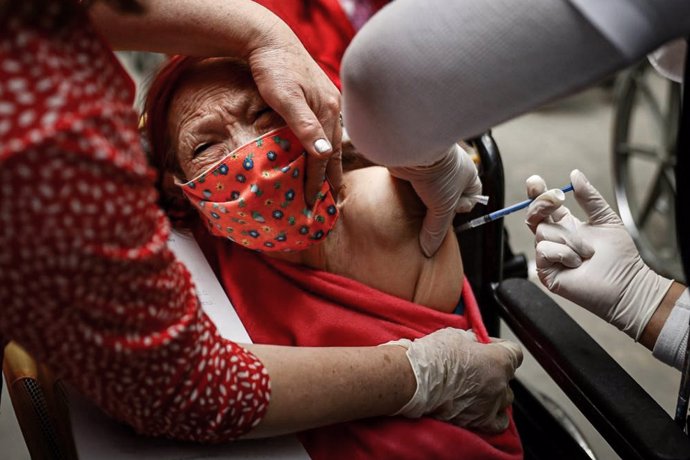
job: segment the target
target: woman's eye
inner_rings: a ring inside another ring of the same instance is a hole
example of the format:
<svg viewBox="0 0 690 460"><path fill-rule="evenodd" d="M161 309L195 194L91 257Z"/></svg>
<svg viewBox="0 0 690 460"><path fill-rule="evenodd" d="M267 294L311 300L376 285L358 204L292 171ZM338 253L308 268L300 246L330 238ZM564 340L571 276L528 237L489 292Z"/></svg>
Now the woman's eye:
<svg viewBox="0 0 690 460"><path fill-rule="evenodd" d="M264 115L273 113L273 110L269 107L268 106L256 112L255 117L256 121Z"/></svg>
<svg viewBox="0 0 690 460"><path fill-rule="evenodd" d="M254 124L256 128L260 130L265 132L271 129L279 127L285 124L282 118L274 110L267 106L268 107L263 108L255 113L255 117Z"/></svg>
<svg viewBox="0 0 690 460"><path fill-rule="evenodd" d="M201 144L194 149L194 155L195 157L202 153L210 147L213 145L210 143L204 143L202 144Z"/></svg>

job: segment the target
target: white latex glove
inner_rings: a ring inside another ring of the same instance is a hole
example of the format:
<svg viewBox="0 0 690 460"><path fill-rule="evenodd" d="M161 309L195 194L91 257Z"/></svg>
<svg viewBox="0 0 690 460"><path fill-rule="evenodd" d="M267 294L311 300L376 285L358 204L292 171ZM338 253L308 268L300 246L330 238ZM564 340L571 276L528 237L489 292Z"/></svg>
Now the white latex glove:
<svg viewBox="0 0 690 460"><path fill-rule="evenodd" d="M469 155L459 145L454 144L442 159L430 165L414 167L389 167L390 172L393 176L409 181L419 197L426 206L427 210L420 236L420 246L424 254L429 258L434 255L442 243L456 213L469 212L476 203L476 196L481 193L482 186L478 176L477 169Z"/></svg>
<svg viewBox="0 0 690 460"><path fill-rule="evenodd" d="M477 343L472 332L451 328L446 328L412 341L403 339L385 344L407 347L406 354L416 377L417 389L411 400L395 414L415 418L426 415L458 425L488 432L500 432L507 428L509 419L505 409L513 402L513 394L508 384L522 361L522 351L518 345L509 341L497 340L489 344Z"/></svg>
<svg viewBox="0 0 690 460"><path fill-rule="evenodd" d="M536 234L536 260L538 276L544 285L551 291L585 308L618 328L637 340L672 284L672 280L659 276L643 262L631 238L619 217L580 171L574 169L570 176L575 198L587 215L587 221L583 222L572 215L568 209L537 198L528 208L527 222ZM532 197L545 190L547 185L537 175L528 179L528 195Z"/></svg>

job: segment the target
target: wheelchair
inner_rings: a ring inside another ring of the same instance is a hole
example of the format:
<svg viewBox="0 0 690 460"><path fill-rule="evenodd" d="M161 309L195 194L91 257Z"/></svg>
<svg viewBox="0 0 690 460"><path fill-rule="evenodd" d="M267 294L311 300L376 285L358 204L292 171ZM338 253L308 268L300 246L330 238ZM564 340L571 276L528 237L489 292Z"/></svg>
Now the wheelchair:
<svg viewBox="0 0 690 460"><path fill-rule="evenodd" d="M679 280L684 279L676 241L674 200L676 192L676 183L673 169L676 159L678 122L680 118L681 85L663 76L653 69L649 61L645 59L619 75L614 90L615 104L611 146L614 176L615 200L622 220L646 263L660 274Z"/></svg>
<svg viewBox="0 0 690 460"><path fill-rule="evenodd" d="M527 279L526 257L512 253L502 221L497 221L459 234L466 273L473 287L489 333L498 337L500 319L505 322L551 377L589 420L623 459L690 459L690 439L686 436L687 407L680 409L675 421L576 323L545 293ZM76 458L77 454L71 433L63 391L47 370L37 365L17 348L10 346L5 351L6 359L4 370L15 409L32 458ZM542 400L518 379L512 383L515 396L513 415L522 439L526 459L586 459L591 458L573 436L545 406ZM456 226L481 214L504 207L504 174L499 150L490 132L469 141L477 153L485 192L492 197L487 207L456 219ZM690 176L690 157L685 153L690 151L690 110L684 110L681 115L675 175L677 179ZM690 182L676 179L676 231L678 235L690 235L690 207L679 205L690 201ZM690 271L690 238L679 242L685 275ZM690 106L690 96L685 91L683 106ZM688 385L684 374L683 385Z"/></svg>

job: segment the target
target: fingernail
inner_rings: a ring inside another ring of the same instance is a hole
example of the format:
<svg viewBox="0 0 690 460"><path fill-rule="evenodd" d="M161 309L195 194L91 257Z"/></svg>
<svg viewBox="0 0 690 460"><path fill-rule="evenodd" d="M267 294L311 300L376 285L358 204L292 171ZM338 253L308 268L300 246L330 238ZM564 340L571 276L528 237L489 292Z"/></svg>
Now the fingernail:
<svg viewBox="0 0 690 460"><path fill-rule="evenodd" d="M431 258L433 256L433 252L429 249L430 244L426 239L426 238L421 237L420 240L420 246L422 250L423 255L427 258Z"/></svg>
<svg viewBox="0 0 690 460"><path fill-rule="evenodd" d="M539 175L533 175L526 179L526 187L529 198L535 197L547 190L546 189L546 185L544 181Z"/></svg>
<svg viewBox="0 0 690 460"><path fill-rule="evenodd" d="M573 169L573 175L576 176L580 176L582 180L585 184L589 184L589 182L585 175L579 169L575 169L574 171Z"/></svg>
<svg viewBox="0 0 690 460"><path fill-rule="evenodd" d="M332 147L330 142L326 139L321 138L323 139L319 139L314 142L314 147L317 152L321 154L327 153L328 152L332 150Z"/></svg>

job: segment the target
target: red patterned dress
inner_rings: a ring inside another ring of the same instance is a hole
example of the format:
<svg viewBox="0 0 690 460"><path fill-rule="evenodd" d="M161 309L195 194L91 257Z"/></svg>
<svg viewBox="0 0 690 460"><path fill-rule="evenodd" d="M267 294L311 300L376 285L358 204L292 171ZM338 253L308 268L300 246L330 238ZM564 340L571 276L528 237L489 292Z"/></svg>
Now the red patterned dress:
<svg viewBox="0 0 690 460"><path fill-rule="evenodd" d="M94 33L85 14L80 9L70 25L54 32L54 14L66 0L48 2L39 24L29 24L11 14L0 19L0 336L16 341L114 417L129 424L141 433L198 441L225 441L247 432L261 420L266 411L270 394L269 378L261 362L241 346L222 338L200 307L189 273L165 246L170 224L157 206L152 173L140 148L136 116L132 109L133 85L106 44Z"/></svg>

